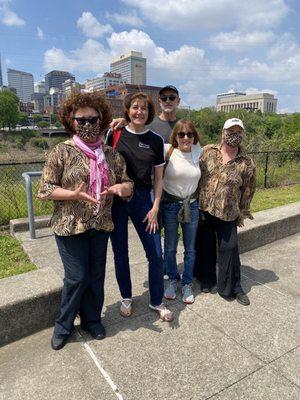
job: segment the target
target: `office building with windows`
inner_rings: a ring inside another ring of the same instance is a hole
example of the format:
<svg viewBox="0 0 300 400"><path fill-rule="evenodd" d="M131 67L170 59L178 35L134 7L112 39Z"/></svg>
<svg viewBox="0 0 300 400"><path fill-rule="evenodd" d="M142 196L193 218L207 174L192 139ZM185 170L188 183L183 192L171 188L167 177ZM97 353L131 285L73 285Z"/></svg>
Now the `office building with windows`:
<svg viewBox="0 0 300 400"><path fill-rule="evenodd" d="M100 77L96 77L92 79L87 80L85 83L85 87L86 91L91 92L100 91L98 90L103 90L111 86L122 84L123 82L121 74L117 73L107 72Z"/></svg>
<svg viewBox="0 0 300 400"><path fill-rule="evenodd" d="M69 72L63 71L54 70L45 75L45 89L48 94L51 88L55 88L61 90L62 90L62 84L67 80L75 81L75 76Z"/></svg>
<svg viewBox="0 0 300 400"><path fill-rule="evenodd" d="M217 95L217 111L229 112L234 110L243 108L249 111L255 111L259 110L263 113L276 113L277 105L277 100L273 94L265 93L256 93L248 94L241 92L231 92Z"/></svg>
<svg viewBox="0 0 300 400"><path fill-rule="evenodd" d="M16 90L16 93L19 98L21 102L26 103L30 101L31 97L31 96L34 92L34 86L33 75L30 73L25 72L12 69L7 69L8 85L9 88L12 88Z"/></svg>
<svg viewBox="0 0 300 400"><path fill-rule="evenodd" d="M115 73L121 74L123 81L129 84L142 85L146 85L146 58L143 57L141 52L132 51L128 54L122 55L110 65L110 72Z"/></svg>

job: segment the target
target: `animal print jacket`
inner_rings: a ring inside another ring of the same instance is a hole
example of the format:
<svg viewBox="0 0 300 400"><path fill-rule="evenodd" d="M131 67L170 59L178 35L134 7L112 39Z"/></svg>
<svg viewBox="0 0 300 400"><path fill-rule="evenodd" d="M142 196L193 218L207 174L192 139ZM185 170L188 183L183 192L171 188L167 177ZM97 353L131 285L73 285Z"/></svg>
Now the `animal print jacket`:
<svg viewBox="0 0 300 400"><path fill-rule="evenodd" d="M87 190L89 183L89 158L85 156L83 152L76 147L72 139L66 141L55 146L48 156L45 165L39 187L38 196L41 199L47 199L55 188L60 187L70 190L77 188L81 182L85 182ZM58 236L67 236L77 234L93 228L98 230L113 231L113 224L111 216L112 196L105 196L100 207L90 202L82 201L54 201L54 211L50 223L53 230ZM125 162L122 156L107 145L103 145L103 149L109 168L110 181L111 185L124 182L133 182L127 177Z"/></svg>
<svg viewBox="0 0 300 400"><path fill-rule="evenodd" d="M200 209L208 212L212 215L224 221L242 221L246 218L253 219L250 210L250 203L254 195L256 179L255 166L251 158L247 155L241 146L238 153L234 159L223 166L221 150L221 145L208 145L203 148L203 154L200 160L201 173L200 188L199 205Z"/></svg>

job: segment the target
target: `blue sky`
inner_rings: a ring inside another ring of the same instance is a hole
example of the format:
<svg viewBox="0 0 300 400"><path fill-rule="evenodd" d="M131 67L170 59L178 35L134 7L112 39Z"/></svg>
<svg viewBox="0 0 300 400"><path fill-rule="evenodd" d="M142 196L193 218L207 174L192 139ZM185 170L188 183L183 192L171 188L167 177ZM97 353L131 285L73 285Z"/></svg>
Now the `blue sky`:
<svg viewBox="0 0 300 400"><path fill-rule="evenodd" d="M216 95L233 89L246 92L267 91L275 94L278 99L278 110L284 112L300 111L300 2L296 0L132 0L50 0L0 0L0 48L3 76L6 83L6 68L14 68L33 73L35 81L41 80L47 72L53 69L67 70L75 74L79 83L108 71L110 62L119 55L131 50L142 51L147 58L147 83L155 85L175 84L180 90L183 105L198 108L215 104Z"/></svg>

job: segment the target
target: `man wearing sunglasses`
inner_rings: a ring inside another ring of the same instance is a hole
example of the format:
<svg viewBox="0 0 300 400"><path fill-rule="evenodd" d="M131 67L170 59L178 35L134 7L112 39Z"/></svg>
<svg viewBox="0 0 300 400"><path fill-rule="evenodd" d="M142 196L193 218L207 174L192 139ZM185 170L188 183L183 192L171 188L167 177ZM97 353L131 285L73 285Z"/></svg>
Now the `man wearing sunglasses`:
<svg viewBox="0 0 300 400"><path fill-rule="evenodd" d="M154 118L151 124L147 125L147 128L159 134L163 139L165 143L169 143L169 139L173 129L177 121L176 113L180 102L179 93L176 87L171 85L167 85L159 91L159 102L161 110L160 114ZM126 125L128 123L122 118L117 118L112 121L109 128L115 129L120 128Z"/></svg>
<svg viewBox="0 0 300 400"><path fill-rule="evenodd" d="M157 132L163 138L165 143L169 143L169 139L173 129L177 121L176 113L180 102L179 93L176 87L171 85L169 85L162 88L159 92L159 102L161 110L160 115L155 117L153 121L149 127L152 131Z"/></svg>

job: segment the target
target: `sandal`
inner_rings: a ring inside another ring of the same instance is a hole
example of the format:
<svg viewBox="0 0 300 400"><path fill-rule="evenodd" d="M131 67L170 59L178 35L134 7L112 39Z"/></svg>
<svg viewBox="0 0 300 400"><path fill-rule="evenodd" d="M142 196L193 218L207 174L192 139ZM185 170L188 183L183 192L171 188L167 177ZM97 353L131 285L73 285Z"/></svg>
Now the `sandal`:
<svg viewBox="0 0 300 400"><path fill-rule="evenodd" d="M125 298L121 300L121 305L119 311L122 316L126 318L126 317L130 317L132 314L132 299L130 298Z"/></svg>
<svg viewBox="0 0 300 400"><path fill-rule="evenodd" d="M157 311L161 320L166 322L170 322L174 319L173 312L166 308L163 303L157 306L154 306L150 304L149 305L150 309Z"/></svg>

